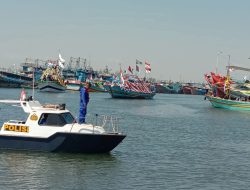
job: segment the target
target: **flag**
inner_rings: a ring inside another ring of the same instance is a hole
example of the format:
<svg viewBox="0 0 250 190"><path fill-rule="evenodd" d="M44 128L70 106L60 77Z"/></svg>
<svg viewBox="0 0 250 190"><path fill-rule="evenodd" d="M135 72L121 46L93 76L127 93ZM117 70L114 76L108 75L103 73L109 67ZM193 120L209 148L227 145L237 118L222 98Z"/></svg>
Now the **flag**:
<svg viewBox="0 0 250 190"><path fill-rule="evenodd" d="M123 85L124 85L124 81L122 69L120 69L120 84Z"/></svg>
<svg viewBox="0 0 250 190"><path fill-rule="evenodd" d="M133 70L129 65L128 70L131 74L133 74Z"/></svg>
<svg viewBox="0 0 250 190"><path fill-rule="evenodd" d="M25 101L26 97L26 93L24 89L22 89L20 97L20 101Z"/></svg>
<svg viewBox="0 0 250 190"><path fill-rule="evenodd" d="M140 66L136 65L136 70L139 74L139 67Z"/></svg>
<svg viewBox="0 0 250 190"><path fill-rule="evenodd" d="M151 68L149 63L145 61L145 69L146 73L150 73L151 72Z"/></svg>
<svg viewBox="0 0 250 190"><path fill-rule="evenodd" d="M138 64L142 65L143 63L140 61L136 59L136 64Z"/></svg>
<svg viewBox="0 0 250 190"><path fill-rule="evenodd" d="M65 61L62 57L60 53L59 54L59 58L60 62L64 63Z"/></svg>
<svg viewBox="0 0 250 190"><path fill-rule="evenodd" d="M62 57L60 53L59 52L59 57L58 64L60 67L60 68L64 69L65 66L64 65L65 61Z"/></svg>

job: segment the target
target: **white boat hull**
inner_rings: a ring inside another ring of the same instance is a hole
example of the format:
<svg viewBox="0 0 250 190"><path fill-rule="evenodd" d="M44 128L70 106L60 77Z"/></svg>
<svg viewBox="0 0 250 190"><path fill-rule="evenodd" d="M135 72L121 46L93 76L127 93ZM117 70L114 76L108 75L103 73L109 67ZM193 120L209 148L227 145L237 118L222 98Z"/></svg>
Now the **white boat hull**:
<svg viewBox="0 0 250 190"><path fill-rule="evenodd" d="M79 91L80 89L80 85L73 85L69 84L67 85L66 86L67 90Z"/></svg>

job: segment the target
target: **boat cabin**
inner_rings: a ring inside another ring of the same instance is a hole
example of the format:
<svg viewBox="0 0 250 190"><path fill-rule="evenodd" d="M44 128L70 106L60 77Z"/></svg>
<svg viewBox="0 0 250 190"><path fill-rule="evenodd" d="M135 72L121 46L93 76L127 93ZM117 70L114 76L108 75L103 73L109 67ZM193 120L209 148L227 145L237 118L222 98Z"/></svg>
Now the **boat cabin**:
<svg viewBox="0 0 250 190"><path fill-rule="evenodd" d="M73 116L69 110L65 109L65 104L54 105L52 104L42 105L37 101L21 101L21 106L25 112L29 114L29 115L26 121L12 120L4 123L1 129L1 134L13 134L17 133L23 136L31 136L48 137L58 132L65 132L86 133L104 133L104 128L99 126L95 126L91 124L78 124Z"/></svg>

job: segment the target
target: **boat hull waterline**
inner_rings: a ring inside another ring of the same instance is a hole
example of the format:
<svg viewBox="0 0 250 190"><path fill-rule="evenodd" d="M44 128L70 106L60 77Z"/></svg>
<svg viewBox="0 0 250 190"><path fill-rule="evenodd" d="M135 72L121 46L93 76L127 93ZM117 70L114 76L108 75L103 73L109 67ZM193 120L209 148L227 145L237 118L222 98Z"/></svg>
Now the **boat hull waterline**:
<svg viewBox="0 0 250 190"><path fill-rule="evenodd" d="M250 102L242 101L231 100L219 98L217 97L206 96L206 97L211 103L213 107L226 109L230 110L241 111L250 111Z"/></svg>
<svg viewBox="0 0 250 190"><path fill-rule="evenodd" d="M41 93L42 92L65 92L66 88L66 87L61 85L57 83L52 81L53 82L44 82L39 84L38 87Z"/></svg>
<svg viewBox="0 0 250 190"><path fill-rule="evenodd" d="M23 150L35 151L50 152L57 152L80 153L107 153L114 149L127 135L115 134L90 134L68 133L59 132L47 138L40 138L34 137L20 136L0 135L0 149Z"/></svg>

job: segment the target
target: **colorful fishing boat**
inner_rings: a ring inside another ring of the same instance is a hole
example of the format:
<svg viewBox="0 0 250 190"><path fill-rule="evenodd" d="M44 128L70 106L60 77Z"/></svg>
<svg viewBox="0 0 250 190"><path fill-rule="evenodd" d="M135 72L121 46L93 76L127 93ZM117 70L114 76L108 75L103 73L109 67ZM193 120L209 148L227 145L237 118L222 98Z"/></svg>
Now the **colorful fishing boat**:
<svg viewBox="0 0 250 190"><path fill-rule="evenodd" d="M68 90L79 91L81 85L81 81L72 79L69 79L65 80L66 89Z"/></svg>
<svg viewBox="0 0 250 190"><path fill-rule="evenodd" d="M155 85L156 93L162 93L171 94L175 94L176 92L172 87L171 85L164 83L156 83Z"/></svg>
<svg viewBox="0 0 250 190"><path fill-rule="evenodd" d="M52 81L47 80L45 81L41 81L38 83L38 87L40 92L56 92L54 93L61 92L65 92L66 88L66 86L64 84L57 81L51 80Z"/></svg>
<svg viewBox="0 0 250 190"><path fill-rule="evenodd" d="M121 98L140 99L152 99L155 95L155 87L149 83L146 82L140 79L138 76L134 75L125 75L124 78L122 74L119 83L115 82L112 84L106 87L107 89L108 87L108 91L112 97L113 98Z"/></svg>
<svg viewBox="0 0 250 190"><path fill-rule="evenodd" d="M184 85L182 87L183 94L192 94L191 90L191 86L188 84Z"/></svg>
<svg viewBox="0 0 250 190"><path fill-rule="evenodd" d="M205 75L205 79L207 80L209 85L211 85L212 88L206 96L206 97L211 103L213 107L226 109L240 111L250 111L250 98L248 95L250 91L248 91L248 88L244 88L244 91L240 91L237 83L231 79L230 75L230 71L233 69L243 70L246 71L250 71L250 69L248 69L236 66L229 66L231 65L227 66L227 73L226 77L214 77L210 77L207 75Z"/></svg>
<svg viewBox="0 0 250 190"><path fill-rule="evenodd" d="M240 99L236 100L220 98L221 97L215 97L210 95L206 95L206 97L211 103L213 107L226 109L238 111L250 111L250 102L245 100L246 99Z"/></svg>
<svg viewBox="0 0 250 190"><path fill-rule="evenodd" d="M55 61L51 61L47 63L48 67L47 68L43 73L41 77L41 79L38 83L38 87L41 93L42 92L65 92L66 88L66 87L65 83L62 77L62 70L64 67L63 63L66 61L60 57L62 56L59 53L59 59Z"/></svg>
<svg viewBox="0 0 250 190"><path fill-rule="evenodd" d="M109 93L111 94L112 98L120 98L137 99L151 99L155 96L155 92L146 92L138 91L127 89L124 88L119 86L120 85L112 85L114 86L110 86Z"/></svg>
<svg viewBox="0 0 250 190"><path fill-rule="evenodd" d="M209 89L210 88L203 86L205 87L200 86L196 85L198 86L192 86L191 89L191 94L194 95L203 95L207 94L207 93Z"/></svg>
<svg viewBox="0 0 250 190"><path fill-rule="evenodd" d="M106 92L108 91L104 88L103 83L104 82L96 81L91 81L90 84L91 84L89 88L89 92Z"/></svg>
<svg viewBox="0 0 250 190"><path fill-rule="evenodd" d="M0 71L0 87L9 87L16 88L26 86L32 86L33 84L33 78L25 75L19 74L12 72L4 71Z"/></svg>

